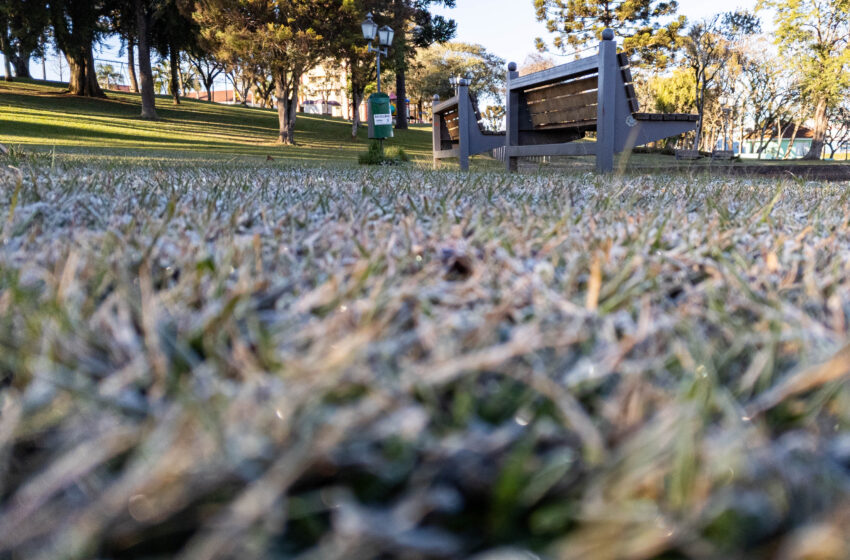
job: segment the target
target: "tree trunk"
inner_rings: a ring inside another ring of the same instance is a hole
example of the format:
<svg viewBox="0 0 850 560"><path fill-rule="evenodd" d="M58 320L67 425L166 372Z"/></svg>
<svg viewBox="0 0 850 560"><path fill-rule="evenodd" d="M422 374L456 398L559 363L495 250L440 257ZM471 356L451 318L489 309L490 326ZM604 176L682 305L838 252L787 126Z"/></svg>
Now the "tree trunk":
<svg viewBox="0 0 850 560"><path fill-rule="evenodd" d="M352 92L353 111L352 118L352 140L357 140L360 123L360 114L359 107L362 102L363 96L363 92Z"/></svg>
<svg viewBox="0 0 850 560"><path fill-rule="evenodd" d="M4 54L4 66L5 74L4 81L13 81L11 65L10 61L8 56Z"/></svg>
<svg viewBox="0 0 850 560"><path fill-rule="evenodd" d="M169 89L173 99L173 103L176 105L180 105L180 97L178 73L179 58L177 49L176 49L173 44L169 46L169 55L170 77Z"/></svg>
<svg viewBox="0 0 850 560"><path fill-rule="evenodd" d="M823 99L817 102L814 119L815 124L814 126L812 143L809 152L802 158L805 160L820 160L822 157L825 135L828 122L827 113L827 107L826 100Z"/></svg>
<svg viewBox="0 0 850 560"><path fill-rule="evenodd" d="M290 145L294 144L294 122L290 122L291 109L291 101L285 77L275 76L275 93L277 101L277 108L279 120L279 133L278 142L285 145Z"/></svg>
<svg viewBox="0 0 850 560"><path fill-rule="evenodd" d="M297 117L298 101L298 95L299 83L302 77L293 73L289 112L289 122L292 133L292 144L294 144L294 134Z"/></svg>
<svg viewBox="0 0 850 560"><path fill-rule="evenodd" d="M151 66L150 51L148 27L149 27L149 19L142 4L142 0L134 0L135 6L137 25L138 53L139 74L141 94L141 119L155 120L157 117L155 107L155 100L153 79Z"/></svg>
<svg viewBox="0 0 850 560"><path fill-rule="evenodd" d="M13 81L10 57L7 53L9 49L8 46L8 27L5 23L1 29L0 27L0 55L2 55L4 60L4 81Z"/></svg>
<svg viewBox="0 0 850 560"><path fill-rule="evenodd" d="M79 56L75 57L69 54L66 54L66 58L69 66L69 91L72 95L83 96L85 95L85 84L86 64L84 58L82 60Z"/></svg>
<svg viewBox="0 0 850 560"><path fill-rule="evenodd" d="M139 88L135 70L135 47L132 37L127 42L128 64L128 72L131 86L133 93L139 93Z"/></svg>
<svg viewBox="0 0 850 560"><path fill-rule="evenodd" d="M97 76L94 64L93 46L89 44L85 58L85 95L91 97L105 98L106 96L99 84L97 80Z"/></svg>
<svg viewBox="0 0 850 560"><path fill-rule="evenodd" d="M404 68L400 68L396 74L396 105L397 109L396 118L396 124L395 128L400 130L404 129L408 129L408 121L406 97L406 77Z"/></svg>
<svg viewBox="0 0 850 560"><path fill-rule="evenodd" d="M204 79L204 84L207 95L207 101L211 102L212 100L211 88L212 84L212 80L210 80Z"/></svg>
<svg viewBox="0 0 850 560"><path fill-rule="evenodd" d="M782 158L784 160L788 159L792 150L797 135L800 127L799 121L795 122L793 131L788 145Z"/></svg>
<svg viewBox="0 0 850 560"><path fill-rule="evenodd" d="M20 78L30 78L31 76L29 67L30 59L30 53L20 53L19 56L12 57L12 64L14 68L15 77Z"/></svg>

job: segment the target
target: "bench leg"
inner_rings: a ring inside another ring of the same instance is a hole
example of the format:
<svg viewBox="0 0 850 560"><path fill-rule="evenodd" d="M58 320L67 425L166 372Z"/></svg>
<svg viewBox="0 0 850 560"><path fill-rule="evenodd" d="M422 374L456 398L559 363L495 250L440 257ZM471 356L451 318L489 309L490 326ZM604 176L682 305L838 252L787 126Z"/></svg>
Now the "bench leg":
<svg viewBox="0 0 850 560"><path fill-rule="evenodd" d="M518 169L518 158L506 156L505 160L506 162L506 170L509 172L516 172Z"/></svg>

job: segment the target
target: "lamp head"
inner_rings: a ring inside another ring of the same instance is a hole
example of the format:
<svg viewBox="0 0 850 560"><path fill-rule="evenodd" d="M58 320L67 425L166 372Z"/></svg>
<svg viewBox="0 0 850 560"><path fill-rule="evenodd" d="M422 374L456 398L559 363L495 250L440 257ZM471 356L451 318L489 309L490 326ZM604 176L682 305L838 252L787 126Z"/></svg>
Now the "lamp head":
<svg viewBox="0 0 850 560"><path fill-rule="evenodd" d="M379 41L380 46L387 47L391 46L393 41L394 35L394 30L388 26L384 26L377 30Z"/></svg>
<svg viewBox="0 0 850 560"><path fill-rule="evenodd" d="M373 16L371 12L368 12L366 18L361 25L363 37L369 41L374 40L378 31L378 26L373 20Z"/></svg>

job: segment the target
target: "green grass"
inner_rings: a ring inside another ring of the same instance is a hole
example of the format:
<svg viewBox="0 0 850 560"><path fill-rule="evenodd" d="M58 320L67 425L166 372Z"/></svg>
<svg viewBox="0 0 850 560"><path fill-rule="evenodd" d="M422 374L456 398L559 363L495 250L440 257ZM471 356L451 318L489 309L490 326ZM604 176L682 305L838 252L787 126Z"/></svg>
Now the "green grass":
<svg viewBox="0 0 850 560"><path fill-rule="evenodd" d="M527 559L844 558L850 547L850 346L850 192L846 184L658 175L600 177L587 173L527 174L434 172L413 167L380 168L225 162L124 165L14 156L0 165L0 556L31 559L212 558L274 559L423 558Z"/></svg>
<svg viewBox="0 0 850 560"><path fill-rule="evenodd" d="M50 150L84 159L89 157L127 160L166 159L199 162L234 158L264 160L268 157L312 163L356 163L358 154L366 151L368 144L366 128L362 126L357 141L351 140L351 124L341 119L300 114L297 119L295 146L276 145L278 125L277 113L271 110L214 104L185 99L176 107L168 97L157 97L158 122L150 122L139 119L139 95L110 91L106 100L81 98L64 94L64 84L28 81L0 82L0 143ZM395 138L387 141L387 146L401 147L416 160L430 160L431 131L429 126L413 125L406 131L395 131Z"/></svg>

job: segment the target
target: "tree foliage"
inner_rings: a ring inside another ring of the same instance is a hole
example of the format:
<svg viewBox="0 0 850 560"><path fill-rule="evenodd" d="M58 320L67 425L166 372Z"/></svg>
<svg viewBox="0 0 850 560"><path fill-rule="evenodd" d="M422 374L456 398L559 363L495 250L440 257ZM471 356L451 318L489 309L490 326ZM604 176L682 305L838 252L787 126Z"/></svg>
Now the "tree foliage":
<svg viewBox="0 0 850 560"><path fill-rule="evenodd" d="M44 56L48 20L47 3L36 0L3 0L0 4L0 50L15 70L16 77L29 77L29 61L32 56Z"/></svg>
<svg viewBox="0 0 850 560"><path fill-rule="evenodd" d="M107 19L114 6L109 0L53 0L48 5L49 19L57 47L65 54L70 70L69 90L72 94L84 96L103 97L103 92L97 81L93 52L94 43L109 31Z"/></svg>
<svg viewBox="0 0 850 560"><path fill-rule="evenodd" d="M697 128L695 140L695 150L699 147L704 123L705 109L711 88L715 86L719 75L731 64L740 64L742 55L741 42L747 35L758 32L761 25L757 17L745 11L736 11L715 15L692 24L680 40L683 63L692 73L693 79L695 107L701 118Z"/></svg>
<svg viewBox="0 0 850 560"><path fill-rule="evenodd" d="M399 99L407 99L406 75L410 61L414 58L418 50L434 44L447 42L455 36L457 26L455 21L430 12L432 5L440 5L450 8L455 7L455 0L388 0L383 4L389 4L395 36L393 45L392 66L396 73L396 94ZM396 124L396 128L407 128L406 104L400 102Z"/></svg>
<svg viewBox="0 0 850 560"><path fill-rule="evenodd" d="M326 47L330 42L324 40L323 31L332 31L339 22L339 14L346 9L346 0L199 0L194 16L201 29L201 34L213 50L217 58L228 65L237 65L244 71L261 68L269 72L274 79L279 117L279 143L294 144L294 129L296 117L298 88L301 76L327 54Z"/></svg>
<svg viewBox="0 0 850 560"><path fill-rule="evenodd" d="M759 6L774 9L775 39L783 60L800 76L803 95L814 109L814 136L811 148L805 159L821 159L828 122L829 112L837 106L850 87L850 0L761 0Z"/></svg>
<svg viewBox="0 0 850 560"><path fill-rule="evenodd" d="M412 64L409 78L410 98L420 102L430 101L435 94L444 99L454 96L454 90L449 80L453 77L464 77L470 80L470 91L479 98L486 98L495 102L502 98L504 86L505 61L489 52L481 45L458 42L450 42L432 46L419 52Z"/></svg>
<svg viewBox="0 0 850 560"><path fill-rule="evenodd" d="M533 0L537 20L545 23L548 31L554 35L553 43L556 48L564 52L583 48L600 39L602 31L607 28L613 29L618 38L622 38L622 49L637 56L641 61L659 66L666 65L675 49L677 36L685 24L684 16L676 16L678 5L677 0ZM541 37L536 39L538 50L545 50L547 45Z"/></svg>

